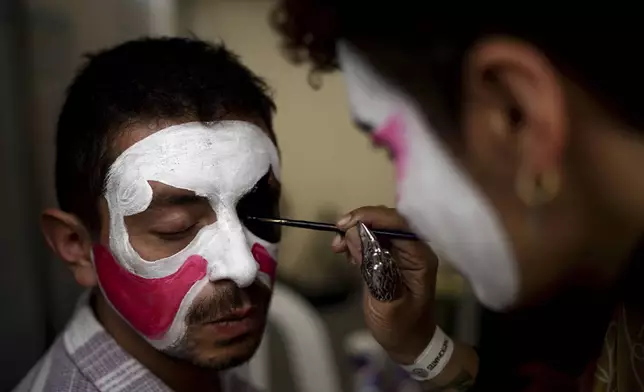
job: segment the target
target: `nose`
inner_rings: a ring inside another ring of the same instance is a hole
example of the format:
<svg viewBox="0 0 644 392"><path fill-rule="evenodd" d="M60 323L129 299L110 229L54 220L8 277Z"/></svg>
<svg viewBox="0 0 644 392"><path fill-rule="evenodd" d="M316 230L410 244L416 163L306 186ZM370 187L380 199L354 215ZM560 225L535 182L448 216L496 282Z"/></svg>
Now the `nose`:
<svg viewBox="0 0 644 392"><path fill-rule="evenodd" d="M217 281L227 279L232 281L240 287L249 287L256 279L259 267L252 254L241 224L236 217L230 217L227 222L223 221L221 215L217 223L222 223L210 242L208 249L209 254L205 257L208 262L208 276L211 281Z"/></svg>

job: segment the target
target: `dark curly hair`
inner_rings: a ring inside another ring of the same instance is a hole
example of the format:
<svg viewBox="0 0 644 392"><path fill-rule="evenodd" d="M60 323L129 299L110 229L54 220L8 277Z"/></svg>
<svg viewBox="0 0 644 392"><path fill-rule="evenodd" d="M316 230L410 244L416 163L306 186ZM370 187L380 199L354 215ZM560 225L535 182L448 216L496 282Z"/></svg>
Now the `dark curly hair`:
<svg viewBox="0 0 644 392"><path fill-rule="evenodd" d="M100 224L96 203L103 191L103 184L107 169L112 159L109 148L111 139L125 126L134 122L179 119L191 119L197 121L214 121L230 113L260 118L272 133L272 122L275 106L265 83L242 64L236 56L220 44L213 44L194 39L174 38L146 38L127 42L112 48L87 56L87 62L82 66L69 88L57 123L55 178L58 202L61 209L76 215L95 233Z"/></svg>
<svg viewBox="0 0 644 392"><path fill-rule="evenodd" d="M485 9L485 16L467 16L461 7L450 7L451 11L429 7L427 2L412 0L401 0L394 3L359 0L281 0L272 15L272 23L283 38L283 48L293 62L310 62L313 73L328 72L337 68L336 43L340 40L349 40L386 77L395 82L421 103L447 114L451 126L456 126L461 99L461 64L468 49L481 38L494 34L508 35L530 43L540 49L561 72L582 86L617 117L635 128L644 128L644 111L641 106L641 91L644 86L644 57L638 55L634 49L644 37L642 30L621 20L612 27L604 28L611 20L602 16L601 25L597 18L570 18L548 19L530 14L527 9L516 10L490 6Z"/></svg>

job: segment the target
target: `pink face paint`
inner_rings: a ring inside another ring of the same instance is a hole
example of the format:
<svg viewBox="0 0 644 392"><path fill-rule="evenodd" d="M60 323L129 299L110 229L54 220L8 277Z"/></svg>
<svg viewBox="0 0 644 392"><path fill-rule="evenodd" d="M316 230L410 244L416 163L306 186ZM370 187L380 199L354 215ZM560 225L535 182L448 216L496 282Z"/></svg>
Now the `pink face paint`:
<svg viewBox="0 0 644 392"><path fill-rule="evenodd" d="M375 144L383 146L391 153L396 172L396 180L397 184L401 184L404 180L406 176L408 161L408 152L405 134L404 120L402 115L393 115L388 118L382 126L371 135ZM399 192L398 190L396 198L399 199Z"/></svg>
<svg viewBox="0 0 644 392"><path fill-rule="evenodd" d="M378 145L384 146L390 151L396 167L396 174L398 181L403 181L406 173L407 155L407 149L404 131L404 120L401 115L395 115L388 118L382 126L372 134L373 141Z"/></svg>
<svg viewBox="0 0 644 392"><path fill-rule="evenodd" d="M207 270L207 262L203 257L196 255L188 257L184 264L174 273L166 277L147 279L132 274L121 266L115 259L106 247L99 245L94 245L94 263L101 287L105 294L113 305L126 320L143 335L151 339L159 338L166 332L172 323L183 299L194 284L206 276Z"/></svg>
<svg viewBox="0 0 644 392"><path fill-rule="evenodd" d="M268 275L272 283L275 279L277 263L275 259L271 256L264 246L256 242L251 249L254 259L258 262L260 271Z"/></svg>

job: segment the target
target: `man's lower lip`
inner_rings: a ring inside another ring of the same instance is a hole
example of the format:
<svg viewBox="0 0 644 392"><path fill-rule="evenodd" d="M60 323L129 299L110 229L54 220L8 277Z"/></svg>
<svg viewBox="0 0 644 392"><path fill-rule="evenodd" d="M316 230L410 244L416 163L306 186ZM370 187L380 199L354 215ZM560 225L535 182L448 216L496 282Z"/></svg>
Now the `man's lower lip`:
<svg viewBox="0 0 644 392"><path fill-rule="evenodd" d="M209 323L204 325L204 328L221 338L233 338L250 332L258 328L258 320L254 317L244 317L246 318L232 321L225 321Z"/></svg>

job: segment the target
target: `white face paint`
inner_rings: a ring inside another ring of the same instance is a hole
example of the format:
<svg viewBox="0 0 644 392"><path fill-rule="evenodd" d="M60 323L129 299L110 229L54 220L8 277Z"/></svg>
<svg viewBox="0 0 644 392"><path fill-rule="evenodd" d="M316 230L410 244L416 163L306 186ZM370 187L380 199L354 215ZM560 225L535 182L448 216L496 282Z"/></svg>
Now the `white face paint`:
<svg viewBox="0 0 644 392"><path fill-rule="evenodd" d="M398 209L416 232L430 242L433 250L455 264L470 282L476 295L484 305L497 310L508 307L517 300L519 289L519 279L516 261L510 243L493 207L461 168L431 126L427 124L415 103L395 87L389 84L346 42L338 45L340 62L348 88L349 99L354 117L358 120L374 126L373 139L387 146L392 154L397 171Z"/></svg>
<svg viewBox="0 0 644 392"><path fill-rule="evenodd" d="M109 249L117 263L111 263L109 253L95 247L94 258L100 284L108 300L119 313L157 349L167 349L178 343L186 332L186 316L195 298L209 282L227 279L242 287L252 284L259 275L260 280L271 285L275 265L262 265L269 260L276 261L277 246L254 235L243 226L236 212L237 202L263 177L272 169L274 176L279 179L279 164L277 150L266 134L256 126L242 121L223 121L208 125L189 123L170 127L157 132L132 145L118 157L112 165L107 176L105 193L110 215ZM153 192L149 181L156 181L173 187L191 191L208 200L216 216L216 221L200 229L192 241L183 249L171 256L152 261L144 260L131 245L124 218L145 211L153 200Z"/></svg>

